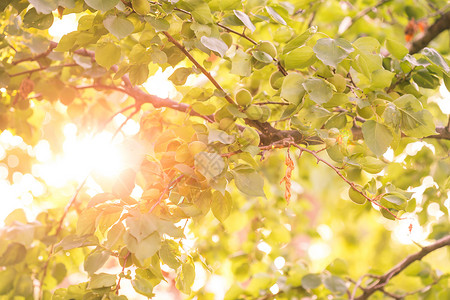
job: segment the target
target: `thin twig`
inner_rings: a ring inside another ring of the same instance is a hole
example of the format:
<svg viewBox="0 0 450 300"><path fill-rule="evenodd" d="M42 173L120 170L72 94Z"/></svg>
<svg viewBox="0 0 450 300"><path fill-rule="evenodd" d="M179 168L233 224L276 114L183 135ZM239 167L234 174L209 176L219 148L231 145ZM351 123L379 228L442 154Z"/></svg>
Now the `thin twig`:
<svg viewBox="0 0 450 300"><path fill-rule="evenodd" d="M124 260L121 273L123 273L125 276L124 270L125 272L126 264L128 259L131 254L132 253L128 251L125 257L124 256ZM119 277L115 290L115 294L118 295L119 293L122 276L119 276Z"/></svg>
<svg viewBox="0 0 450 300"><path fill-rule="evenodd" d="M163 192L161 194L159 198L153 205L149 211L150 214L159 204L160 204L164 197L167 192L177 183L183 178L184 178L185 175L183 174L178 177L170 182L165 188Z"/></svg>
<svg viewBox="0 0 450 300"><path fill-rule="evenodd" d="M419 251L413 254L408 256L392 268L387 272L381 276L373 283L369 286L365 288L362 295L354 299L361 300L369 299L370 296L377 291L381 291L389 282L390 280L401 272L414 262L420 260L427 255L432 252L438 249L446 246L450 246L450 234L444 237L429 245L424 247Z"/></svg>
<svg viewBox="0 0 450 300"><path fill-rule="evenodd" d="M126 119L121 125L117 128L112 137L112 140L114 140L114 139L117 135L122 129L127 122L135 115L139 112L140 108L141 107L136 107L136 108Z"/></svg>
<svg viewBox="0 0 450 300"><path fill-rule="evenodd" d="M339 34L343 33L344 32L354 25L356 21L365 16L370 12L375 10L380 6L391 0L381 0L373 6L369 6L366 8L358 12L351 20L347 26L341 29L340 30Z"/></svg>
<svg viewBox="0 0 450 300"><path fill-rule="evenodd" d="M163 33L168 39L171 43L172 43L183 52L190 61L203 73L216 88L225 94L225 98L229 103L234 104L236 103L234 101L230 96L214 78L186 49L183 45L182 45L170 35L167 31L163 31Z"/></svg>
<svg viewBox="0 0 450 300"><path fill-rule="evenodd" d="M32 73L37 72L48 69L48 68L53 67L70 67L79 66L79 65L75 63L71 63L69 64L60 65L54 66L46 66L34 69L24 71L13 74L10 74L9 77L14 77Z"/></svg>
<svg viewBox="0 0 450 300"><path fill-rule="evenodd" d="M89 176L89 173L84 179L78 186L69 202L66 206L56 229L55 236L56 238L62 229L63 223L70 209L74 204L81 190L84 186ZM43 273L38 285L39 297L39 299L43 299L43 286L44 282L47 272L49 263L52 257L54 250L55 243L52 243L49 251L48 258L45 263L43 267Z"/></svg>

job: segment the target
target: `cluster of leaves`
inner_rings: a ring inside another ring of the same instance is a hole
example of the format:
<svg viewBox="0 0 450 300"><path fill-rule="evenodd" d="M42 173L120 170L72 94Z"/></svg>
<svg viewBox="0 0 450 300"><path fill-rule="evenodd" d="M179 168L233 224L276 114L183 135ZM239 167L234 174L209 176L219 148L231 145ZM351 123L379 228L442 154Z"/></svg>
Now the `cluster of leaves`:
<svg viewBox="0 0 450 300"><path fill-rule="evenodd" d="M103 187L104 192L88 199L81 187L63 213L59 210L41 213L34 222L28 222L21 210L14 211L6 221L1 236L0 265L5 267L1 272L0 295L62 299L126 299L119 295L121 280L130 280L136 292L151 298L155 286L165 279L161 263L174 270L177 290L190 295L195 276L195 262L208 269L217 262L226 262L235 282L226 294L227 299L273 297L268 288L278 283L277 299L290 299L294 296L340 297L348 292L347 265L339 258L319 274L314 274L294 249L282 245L293 245L300 232L309 240L314 234L317 201L306 195L296 195L291 207L286 208L283 190L264 188L264 181L276 188L283 177L289 198L294 180L314 190L319 176L313 172L315 162L321 162L336 178L328 187L333 199L347 184L349 199L364 207L348 206L333 200L334 211L347 215L350 209L373 215L375 206L386 219L395 220L404 214L417 212L422 225L428 224L427 206L436 202L447 219L436 223L430 238L437 239L448 233L448 209L444 204L449 189L448 138L447 118L429 98L442 82L450 89L450 69L446 60L438 51L428 47L413 56L394 33L383 36L352 36L356 23L345 40L320 23L329 18L323 11L340 4L336 0L329 4L218 0L149 1L145 0L7 0L0 5L1 15L0 85L2 89L0 108L0 130L8 129L34 145L39 139L46 109L57 119L62 115L59 102L67 107L67 115L87 131L101 128L115 112L135 108L130 118L141 111L139 139L150 148L138 171L124 170L113 185ZM157 69L175 68L170 78L181 96L180 103L148 94L140 87ZM62 16L75 12L79 18L77 30L63 36L58 43L51 41L46 30L52 26L56 12ZM421 278L425 285L434 285L427 295L444 295L446 279L425 263L407 274ZM390 162L383 156L390 147L395 156L401 155L409 144L423 139L433 147L434 153L426 147L401 162ZM54 290L82 261L89 278L88 282ZM407 188L419 186L426 176L432 176L435 184L425 192L420 204ZM193 224L188 228L199 238L195 251L184 247L184 222ZM294 162L273 149L290 147L302 157L296 163L301 165L293 176ZM116 257L122 267L121 274L107 274L100 270L111 257ZM290 260L281 273L274 268L273 260L281 255ZM205 86L185 86L189 76L211 82ZM138 200L130 196L136 183L144 192ZM273 247L270 254L263 253L258 247L262 241ZM211 297L205 289L194 292L201 300ZM116 93L124 93L129 98L121 104ZM288 168L286 175L280 167L284 160ZM317 13L317 26L309 26ZM211 236L217 237L219 244L210 241ZM39 282L37 289L33 289L33 280ZM309 213L308 219L295 218ZM410 4L410 15L417 10Z"/></svg>

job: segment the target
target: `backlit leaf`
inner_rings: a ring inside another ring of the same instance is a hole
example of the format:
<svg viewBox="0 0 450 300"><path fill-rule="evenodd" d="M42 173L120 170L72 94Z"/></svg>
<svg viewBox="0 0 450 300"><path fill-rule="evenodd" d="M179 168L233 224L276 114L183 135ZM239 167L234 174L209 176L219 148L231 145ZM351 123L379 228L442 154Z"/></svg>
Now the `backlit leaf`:
<svg viewBox="0 0 450 300"><path fill-rule="evenodd" d="M106 29L112 34L119 39L121 39L127 36L133 32L134 28L133 23L123 17L113 16L115 15L109 15L104 19L103 23Z"/></svg>
<svg viewBox="0 0 450 300"><path fill-rule="evenodd" d="M201 38L201 42L204 46L213 51L218 53L223 57L228 49L228 46L220 39L212 37L202 36Z"/></svg>
<svg viewBox="0 0 450 300"><path fill-rule="evenodd" d="M118 63L121 56L121 51L120 47L113 43L102 43L98 45L97 46L95 50L95 55L96 61L99 65L104 67L108 69L115 64Z"/></svg>
<svg viewBox="0 0 450 300"><path fill-rule="evenodd" d="M391 131L384 125L372 120L368 120L362 125L362 129L364 140L369 148L375 155L380 156L385 153L393 138Z"/></svg>
<svg viewBox="0 0 450 300"><path fill-rule="evenodd" d="M246 27L252 32L254 32L256 28L254 24L253 24L248 16L248 15L243 12L235 10L233 11L237 18L239 18Z"/></svg>
<svg viewBox="0 0 450 300"><path fill-rule="evenodd" d="M350 43L343 39L336 39L336 40L329 38L323 38L319 39L313 49L316 54L317 58L321 60L325 64L336 68L338 64L347 57L350 53L354 51L353 47Z"/></svg>

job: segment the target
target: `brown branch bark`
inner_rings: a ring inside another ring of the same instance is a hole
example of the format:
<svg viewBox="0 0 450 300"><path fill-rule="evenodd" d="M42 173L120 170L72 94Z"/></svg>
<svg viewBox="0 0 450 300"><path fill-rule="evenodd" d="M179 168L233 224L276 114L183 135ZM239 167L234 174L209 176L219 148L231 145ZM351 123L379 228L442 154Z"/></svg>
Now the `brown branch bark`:
<svg viewBox="0 0 450 300"><path fill-rule="evenodd" d="M409 47L409 54L417 53L425 47L435 38L442 32L446 30L450 29L450 11L441 16L441 17L434 22L431 26L427 28L423 35L412 43Z"/></svg>
<svg viewBox="0 0 450 300"><path fill-rule="evenodd" d="M411 264L416 261L420 260L427 255L432 252L436 250L446 246L450 246L450 234L449 236L444 237L432 244L428 246L424 247L419 251L413 254L408 256L379 278L369 286L363 289L363 294L355 298L355 300L362 300L369 299L370 296L377 291L381 291L388 284L390 280L404 270Z"/></svg>

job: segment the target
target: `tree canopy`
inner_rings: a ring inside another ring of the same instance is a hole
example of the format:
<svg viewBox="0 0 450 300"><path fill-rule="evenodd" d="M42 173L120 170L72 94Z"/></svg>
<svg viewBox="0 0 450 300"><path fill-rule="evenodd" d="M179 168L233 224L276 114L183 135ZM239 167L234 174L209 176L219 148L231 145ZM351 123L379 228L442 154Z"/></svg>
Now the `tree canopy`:
<svg viewBox="0 0 450 300"><path fill-rule="evenodd" d="M0 188L4 207L18 207L7 212L0 233L0 299L137 299L141 297L170 299L450 299L450 222L450 82L449 51L450 7L445 0L420 1L380 0L321 1L235 0L2 0L0 4ZM74 27L60 37L52 32L69 23ZM72 157L64 162L56 158L71 152ZM166 73L170 83L160 79Z"/></svg>

